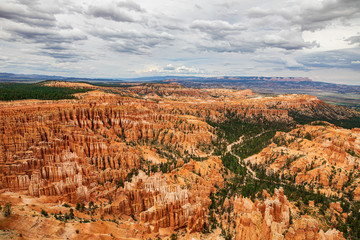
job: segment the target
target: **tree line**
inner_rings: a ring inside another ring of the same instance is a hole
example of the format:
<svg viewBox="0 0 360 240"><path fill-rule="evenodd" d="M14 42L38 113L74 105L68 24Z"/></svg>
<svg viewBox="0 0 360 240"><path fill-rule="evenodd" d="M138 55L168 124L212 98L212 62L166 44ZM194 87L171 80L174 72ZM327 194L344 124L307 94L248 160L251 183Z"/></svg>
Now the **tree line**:
<svg viewBox="0 0 360 240"><path fill-rule="evenodd" d="M7 101L18 100L31 99L50 100L71 99L75 99L74 93L81 93L89 91L89 89L77 88L55 87L44 86L40 83L0 83L0 101Z"/></svg>

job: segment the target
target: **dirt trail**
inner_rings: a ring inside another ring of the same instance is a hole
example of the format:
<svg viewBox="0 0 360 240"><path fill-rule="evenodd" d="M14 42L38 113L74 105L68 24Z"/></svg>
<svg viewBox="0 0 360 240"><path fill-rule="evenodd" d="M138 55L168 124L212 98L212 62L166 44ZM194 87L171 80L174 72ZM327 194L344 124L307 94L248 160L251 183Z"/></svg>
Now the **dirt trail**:
<svg viewBox="0 0 360 240"><path fill-rule="evenodd" d="M248 166L244 165L241 161L241 158L237 155L232 152L232 148L234 145L241 144L243 141L244 136L241 136L238 140L228 145L226 149L226 153L225 154L229 153L235 157L238 161L238 163L244 167L246 167L247 171L251 174L253 178L258 180L257 176L256 178L256 173ZM259 134L255 136L256 137L262 134L262 133Z"/></svg>

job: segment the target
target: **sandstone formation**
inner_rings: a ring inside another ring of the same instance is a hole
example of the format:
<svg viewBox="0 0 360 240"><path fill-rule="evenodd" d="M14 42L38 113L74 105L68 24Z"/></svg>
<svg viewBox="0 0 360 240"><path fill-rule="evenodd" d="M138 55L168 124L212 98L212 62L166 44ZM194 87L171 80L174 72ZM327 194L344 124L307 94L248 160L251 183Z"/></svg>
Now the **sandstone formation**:
<svg viewBox="0 0 360 240"><path fill-rule="evenodd" d="M278 132L274 138L273 143L258 154L245 160L253 164L266 164L268 171L275 172L285 177L294 176L297 184L302 184L306 183L310 185L318 186L326 190L330 194L334 194L342 191L349 192L353 192L355 200L360 198L357 188L360 181L359 177L360 169L360 135L358 129L347 130L324 122L319 125L306 125L295 129L288 133Z"/></svg>
<svg viewBox="0 0 360 240"><path fill-rule="evenodd" d="M230 230L233 226L234 239L329 239L344 239L342 233L334 229L329 229L326 233L319 228L319 223L313 218L309 216L304 216L296 217L292 216L291 208L292 208L284 193L282 188L278 189L275 189L273 196L267 193L263 194L267 197L263 200L257 200L253 201L248 198L241 197L236 197L225 204L234 210L228 214L226 213L222 220L222 226L229 226ZM228 225L228 219L234 219L234 226ZM292 218L296 219L290 220Z"/></svg>
<svg viewBox="0 0 360 240"><path fill-rule="evenodd" d="M209 122L222 122L232 118L246 122L267 123L272 122L294 125L294 112L299 113L303 116L342 119L358 116L356 112L327 105L315 97L304 95L285 95L266 97L255 94L251 90L209 89L197 89L185 88L177 84L133 84L121 87L98 87L83 83L49 82L46 86L85 88L95 90L74 95L78 99L53 101L28 100L9 102L0 102L0 206L10 201L13 205L13 214L10 218L0 217L0 228L8 230L13 234L22 234L25 239L51 239L130 238L140 239L153 238L168 238L177 232L179 238L192 239L222 239L227 232L236 239L299 239L343 239L337 230L324 228L318 220L303 214L298 214L291 223L292 211L298 211L287 199L282 189L275 190L274 194L263 191L264 199L250 199L237 195L224 201L224 205L229 211L222 215L213 213L211 196L225 187L234 174L224 168L220 155L214 156L215 149L214 142L218 139L217 130ZM271 144L260 153L246 160L250 163L267 165L268 171L278 172L286 177L295 177L297 185L306 183L321 186L323 190L333 193L353 191L354 199L360 199L360 190L358 183L360 133L359 129L347 130L326 124L299 126L288 133L278 132ZM346 219L341 205L332 202L331 212ZM220 223L216 228L208 230L212 216Z"/></svg>

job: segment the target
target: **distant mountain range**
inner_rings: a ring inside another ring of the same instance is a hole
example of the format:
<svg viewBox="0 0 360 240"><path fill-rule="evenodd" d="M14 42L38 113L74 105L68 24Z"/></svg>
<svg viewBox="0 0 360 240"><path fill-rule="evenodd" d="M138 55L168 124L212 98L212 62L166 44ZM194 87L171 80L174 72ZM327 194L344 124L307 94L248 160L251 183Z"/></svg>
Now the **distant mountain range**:
<svg viewBox="0 0 360 240"><path fill-rule="evenodd" d="M167 81L172 81L177 82L186 87L207 88L222 88L245 89L250 89L256 92L267 94L309 94L315 96L324 101L331 104L341 105L354 108L355 109L360 110L360 86L330 83L314 81L307 78L298 78L290 77L286 78L282 77L218 77L214 78L202 78L182 79L164 80Z"/></svg>
<svg viewBox="0 0 360 240"><path fill-rule="evenodd" d="M360 85L356 86L352 85L338 84L314 81L308 78L292 77L272 77L250 76L232 76L210 77L180 76L158 76L134 78L82 78L42 75L14 74L12 73L0 73L0 82L9 82L30 83L48 80L54 80L78 82L101 83L110 83L114 84L122 82L144 82L165 83L176 82L186 87L205 88L223 88L246 89L251 89L254 91L265 94L308 94L313 95L326 102L334 104L348 106L360 110Z"/></svg>
<svg viewBox="0 0 360 240"><path fill-rule="evenodd" d="M129 82L156 82L171 79L190 79L188 80L197 79L202 79L198 77L170 76L154 76L150 77L128 78L84 78L68 77L49 75L27 74L0 73L0 82L22 82L26 83L31 82L36 82L48 80L72 81L76 82L80 81L93 82L124 82L122 81Z"/></svg>
<svg viewBox="0 0 360 240"><path fill-rule="evenodd" d="M211 82L213 83L217 81L221 82L223 80L236 82L241 81L260 81L283 82L312 82L312 80L308 78L290 77L275 77L243 76L239 76L207 77L185 76L153 76L149 77L129 78L85 78L67 77L50 75L28 74L1 73L0 73L0 81L5 82L35 82L47 80L79 81L96 82L117 82L121 81L132 82L156 82L170 80L175 80L195 82Z"/></svg>
<svg viewBox="0 0 360 240"><path fill-rule="evenodd" d="M36 82L48 80L52 80L73 81L80 81L99 82L118 81L120 81L116 79L88 78L82 78L68 77L58 76L48 75L28 74L22 74L4 73L0 73L0 82L25 82L23 83L32 82Z"/></svg>
<svg viewBox="0 0 360 240"><path fill-rule="evenodd" d="M308 78L286 77L244 77L240 76L238 77L195 78L187 79L172 79L166 81L174 81L179 83L185 86L191 87L206 88L212 87L239 88L245 89L250 88L250 89L266 93L270 93L274 92L281 93L304 93L304 91L329 91L342 94L347 93L360 93L360 85L351 85L328 83L324 82L314 81Z"/></svg>

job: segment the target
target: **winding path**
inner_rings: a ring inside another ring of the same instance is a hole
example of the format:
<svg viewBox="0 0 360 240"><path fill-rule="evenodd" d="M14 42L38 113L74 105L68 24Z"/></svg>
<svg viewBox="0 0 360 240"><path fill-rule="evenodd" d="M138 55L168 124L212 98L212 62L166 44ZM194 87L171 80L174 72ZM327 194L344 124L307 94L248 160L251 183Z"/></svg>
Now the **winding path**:
<svg viewBox="0 0 360 240"><path fill-rule="evenodd" d="M227 146L225 154L229 153L235 157L238 161L238 163L244 167L246 167L247 171L250 172L253 178L258 180L257 176L256 178L256 173L248 166L242 164L241 159L240 157L232 152L232 148L234 145L241 144L243 141L243 137L245 136L241 136L238 140L228 145ZM255 136L256 137L262 134L262 133Z"/></svg>
<svg viewBox="0 0 360 240"><path fill-rule="evenodd" d="M256 174L250 167L246 165L241 162L241 158L239 156L232 152L232 148L234 145L241 144L243 141L244 135L242 135L238 140L228 145L227 146L225 154L229 153L235 157L237 160L238 158L238 163L244 167L246 167L247 171L251 173L252 177L257 180L259 180L256 176ZM249 138L249 140L253 138L255 138L261 135L270 131L272 130L268 130L263 132L262 132L254 136Z"/></svg>

